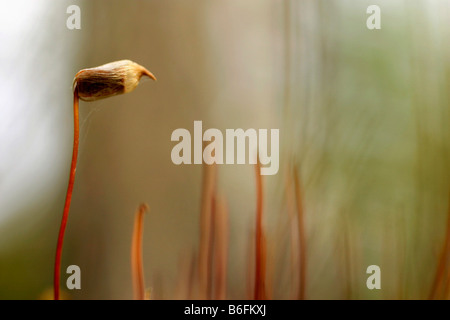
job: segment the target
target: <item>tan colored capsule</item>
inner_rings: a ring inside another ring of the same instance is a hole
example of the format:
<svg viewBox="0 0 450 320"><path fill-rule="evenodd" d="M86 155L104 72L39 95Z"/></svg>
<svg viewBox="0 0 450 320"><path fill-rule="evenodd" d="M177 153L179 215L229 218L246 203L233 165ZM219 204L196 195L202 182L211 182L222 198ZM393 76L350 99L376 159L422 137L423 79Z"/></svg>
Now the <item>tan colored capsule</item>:
<svg viewBox="0 0 450 320"><path fill-rule="evenodd" d="M121 60L102 65L94 68L83 69L76 74L73 83L73 88L77 87L79 99L86 101L93 101L124 93L132 92L137 86L142 76L147 76L156 81L156 77L152 73L142 66L130 60Z"/></svg>

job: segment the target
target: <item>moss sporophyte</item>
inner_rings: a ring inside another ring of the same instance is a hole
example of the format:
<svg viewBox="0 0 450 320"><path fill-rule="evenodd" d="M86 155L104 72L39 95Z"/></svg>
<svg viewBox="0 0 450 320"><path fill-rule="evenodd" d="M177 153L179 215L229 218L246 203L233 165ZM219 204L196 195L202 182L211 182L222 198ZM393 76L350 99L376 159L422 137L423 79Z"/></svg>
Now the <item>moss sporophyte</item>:
<svg viewBox="0 0 450 320"><path fill-rule="evenodd" d="M59 301L60 295L60 277L61 259L64 237L70 206L73 190L77 161L79 141L79 99L86 101L93 101L133 91L138 85L143 75L155 80L157 79L152 73L142 66L129 60L121 60L102 65L98 67L85 69L78 72L75 77L73 83L73 98L74 128L73 151L68 185L63 213L58 237L54 269L54 299Z"/></svg>

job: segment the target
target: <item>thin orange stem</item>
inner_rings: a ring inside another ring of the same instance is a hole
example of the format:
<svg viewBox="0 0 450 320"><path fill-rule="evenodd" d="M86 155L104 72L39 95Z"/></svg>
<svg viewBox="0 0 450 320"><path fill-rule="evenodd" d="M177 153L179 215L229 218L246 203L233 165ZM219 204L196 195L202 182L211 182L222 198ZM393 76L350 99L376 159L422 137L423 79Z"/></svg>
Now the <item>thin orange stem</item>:
<svg viewBox="0 0 450 320"><path fill-rule="evenodd" d="M214 255L215 276L214 299L219 300L224 300L226 296L227 261L228 245L228 213L226 204L223 198L221 196L215 200L217 201L214 217Z"/></svg>
<svg viewBox="0 0 450 320"><path fill-rule="evenodd" d="M55 262L54 269L54 299L59 301L60 295L60 278L61 260L63 245L65 231L68 218L74 183L77 161L79 141L79 103L78 90L75 85L74 92L73 104L74 120L74 134L73 151L70 171L68 187L66 194L65 204L61 223L59 233L57 245Z"/></svg>
<svg viewBox="0 0 450 320"><path fill-rule="evenodd" d="M266 299L265 276L266 265L265 246L265 239L263 227L262 223L263 217L263 186L262 177L260 173L260 164L259 159L256 166L256 183L257 195L256 218L256 223L255 246L256 244L255 253L255 274L254 297L255 300L262 300Z"/></svg>
<svg viewBox="0 0 450 320"><path fill-rule="evenodd" d="M131 254L131 263L133 284L134 292L134 296L136 300L145 300L145 285L143 267L142 247L143 229L143 219L144 215L148 210L148 205L142 203L137 210L136 214L133 235L132 239Z"/></svg>
<svg viewBox="0 0 450 320"><path fill-rule="evenodd" d="M211 258L213 233L212 227L214 211L214 201L216 186L216 168L215 164L211 165L203 164L202 197L200 219L200 237L198 261L199 291L199 299L211 299L211 282L212 262Z"/></svg>

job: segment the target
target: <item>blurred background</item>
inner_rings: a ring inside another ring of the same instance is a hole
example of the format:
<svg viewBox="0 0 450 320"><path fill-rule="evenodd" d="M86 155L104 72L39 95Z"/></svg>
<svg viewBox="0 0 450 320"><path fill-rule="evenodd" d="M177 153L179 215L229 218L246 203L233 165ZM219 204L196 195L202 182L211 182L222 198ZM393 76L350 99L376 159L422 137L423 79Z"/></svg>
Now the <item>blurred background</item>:
<svg viewBox="0 0 450 320"><path fill-rule="evenodd" d="M266 288L269 299L295 299L303 287L305 299L409 299L450 298L449 154L450 134L448 122L450 114L450 0L390 0L192 1L105 1L0 0L0 299L51 299L55 248L69 174L73 138L72 83L75 73L82 69L121 59L131 59L153 72L159 81L142 81L134 93L80 105L80 154L62 261L62 286L67 277L64 271L72 263L81 267L81 290L64 291L68 299L132 299L133 295L130 262L130 252L135 212L140 203L147 202L151 211L145 216L143 241L145 282L154 299L194 298L200 289L197 258L201 256L202 210L209 169L199 165L173 165L170 155L175 143L169 140L174 129L187 128L192 134L194 120L203 120L203 129L280 128L280 170L276 176L263 176L263 223L267 248ZM254 279L256 189L255 168L251 165L220 165L215 168L214 192L222 217L225 245L226 286L223 297L230 299L252 298ZM381 290L366 289L366 267L377 264L381 269ZM366 29L367 8L374 3L381 7L381 30ZM81 8L81 30L68 30L66 7L74 4Z"/></svg>

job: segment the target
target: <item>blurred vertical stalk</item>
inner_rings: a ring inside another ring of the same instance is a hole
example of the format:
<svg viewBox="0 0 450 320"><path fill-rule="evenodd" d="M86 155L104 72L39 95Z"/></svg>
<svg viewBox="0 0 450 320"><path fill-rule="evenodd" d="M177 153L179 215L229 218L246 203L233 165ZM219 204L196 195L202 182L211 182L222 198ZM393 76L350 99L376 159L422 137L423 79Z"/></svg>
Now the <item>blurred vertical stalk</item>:
<svg viewBox="0 0 450 320"><path fill-rule="evenodd" d="M212 265L213 235L213 218L215 202L216 182L216 166L204 164L203 167L203 173L202 194L200 220L200 244L198 262L199 290L199 299L211 299L212 288L211 285Z"/></svg>
<svg viewBox="0 0 450 320"><path fill-rule="evenodd" d="M145 286L143 264L142 250L143 228L143 223L144 215L149 209L147 204L141 204L138 209L135 215L135 219L133 235L132 239L131 252L131 264L133 285L134 297L135 300L145 300Z"/></svg>
<svg viewBox="0 0 450 320"><path fill-rule="evenodd" d="M263 224L263 184L259 159L256 166L255 164L256 172L256 208L255 231L255 272L254 295L254 300L263 300L267 299L266 284L266 239Z"/></svg>
<svg viewBox="0 0 450 320"><path fill-rule="evenodd" d="M214 294L213 299L220 300L226 299L227 289L227 262L229 237L228 236L229 229L228 220L228 209L224 198L219 196L215 200L214 233Z"/></svg>

